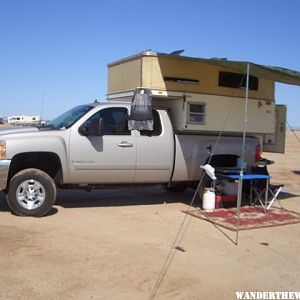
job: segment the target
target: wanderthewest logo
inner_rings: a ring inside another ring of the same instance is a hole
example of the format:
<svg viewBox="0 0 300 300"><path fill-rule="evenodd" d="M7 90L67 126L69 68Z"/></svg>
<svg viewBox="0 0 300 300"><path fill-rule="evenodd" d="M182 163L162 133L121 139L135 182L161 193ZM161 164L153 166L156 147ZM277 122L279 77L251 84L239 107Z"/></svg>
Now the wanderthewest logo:
<svg viewBox="0 0 300 300"><path fill-rule="evenodd" d="M296 300L300 299L300 292L273 292L268 291L264 292L236 292L236 298L239 300Z"/></svg>

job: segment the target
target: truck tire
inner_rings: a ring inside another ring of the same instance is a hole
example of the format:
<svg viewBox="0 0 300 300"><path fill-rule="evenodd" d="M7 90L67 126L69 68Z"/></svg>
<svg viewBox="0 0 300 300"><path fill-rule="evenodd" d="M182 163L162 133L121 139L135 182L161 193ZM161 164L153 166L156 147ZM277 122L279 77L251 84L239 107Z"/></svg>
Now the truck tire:
<svg viewBox="0 0 300 300"><path fill-rule="evenodd" d="M14 214L21 216L28 216L39 217L43 216L48 213L51 209L56 199L56 187L54 182L52 178L46 173L38 169L24 169L13 176L13 177L10 181L7 196L7 201L9 206Z"/></svg>

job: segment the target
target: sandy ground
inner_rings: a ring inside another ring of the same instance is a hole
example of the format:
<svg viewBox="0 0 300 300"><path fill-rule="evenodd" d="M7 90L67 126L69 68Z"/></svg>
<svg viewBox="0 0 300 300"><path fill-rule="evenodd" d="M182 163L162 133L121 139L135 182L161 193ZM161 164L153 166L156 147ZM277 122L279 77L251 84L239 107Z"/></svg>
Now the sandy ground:
<svg viewBox="0 0 300 300"><path fill-rule="evenodd" d="M181 194L171 195L158 188L145 188L134 190L105 190L88 192L78 191L60 191L56 205L49 216L41 218L26 218L13 216L7 208L3 194L0 199L0 299L111 299L122 300L149 299L152 287L156 282L184 216L183 212L193 195L191 190ZM184 235L179 245L181 250L175 250L173 258L154 299L236 299L235 291L300 291L300 224L239 232L239 246L234 245L225 235L235 239L235 234L229 231L221 231L205 221L189 217ZM264 156L277 162L271 167L272 181L285 184L282 203L285 208L300 212L300 189L299 180L300 168L299 143L289 131L285 155L268 154Z"/></svg>

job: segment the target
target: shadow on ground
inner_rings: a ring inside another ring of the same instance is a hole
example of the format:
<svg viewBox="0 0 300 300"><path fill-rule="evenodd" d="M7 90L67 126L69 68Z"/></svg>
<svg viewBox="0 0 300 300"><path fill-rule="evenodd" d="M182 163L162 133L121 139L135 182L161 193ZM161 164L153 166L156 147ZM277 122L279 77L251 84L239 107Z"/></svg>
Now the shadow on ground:
<svg viewBox="0 0 300 300"><path fill-rule="evenodd" d="M141 205L157 205L165 203L183 203L187 205L191 203L195 192L191 188L181 193L169 193L158 187L148 187L146 188L129 188L94 190L88 192L80 190L58 190L57 199L55 205L65 208L96 207L128 206ZM3 193L0 193L0 212L9 212L10 210ZM286 192L281 192L278 198L282 200L293 198L299 196L294 194ZM201 203L197 195L192 206L199 207ZM55 215L58 211L54 206L46 216Z"/></svg>
<svg viewBox="0 0 300 300"><path fill-rule="evenodd" d="M300 196L298 195L287 192L281 191L278 197L279 200L283 200L292 198Z"/></svg>
<svg viewBox="0 0 300 300"><path fill-rule="evenodd" d="M5 194L2 192L0 192L0 211L5 211L9 212L10 210L5 198Z"/></svg>
<svg viewBox="0 0 300 300"><path fill-rule="evenodd" d="M194 195L194 190L190 189L181 193L169 193L159 187L148 187L146 188L130 188L108 189L93 190L89 192L80 190L58 190L57 199L55 205L65 208L96 207L124 206L145 205L157 205L165 203L174 203L181 202L189 205ZM0 212L10 212L10 209L6 201L4 193L0 192ZM46 216L55 215L58 211L54 206ZM198 198L194 205L199 205L199 201Z"/></svg>
<svg viewBox="0 0 300 300"><path fill-rule="evenodd" d="M158 187L149 187L145 188L127 188L99 190L93 190L89 192L78 190L59 190L56 204L65 208L88 207L98 207L121 206L146 205L156 205L164 203L172 203L181 202L186 204L190 203L194 194L194 191L190 189L181 193L169 193Z"/></svg>

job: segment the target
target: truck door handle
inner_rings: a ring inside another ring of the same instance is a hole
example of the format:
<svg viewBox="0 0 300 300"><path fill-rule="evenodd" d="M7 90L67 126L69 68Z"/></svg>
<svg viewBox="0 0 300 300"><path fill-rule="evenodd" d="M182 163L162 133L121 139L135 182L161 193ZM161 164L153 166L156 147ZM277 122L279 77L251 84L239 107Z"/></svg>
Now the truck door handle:
<svg viewBox="0 0 300 300"><path fill-rule="evenodd" d="M122 142L118 144L118 146L124 148L129 147L133 147L133 144L131 143L125 142L127 141L122 141Z"/></svg>

